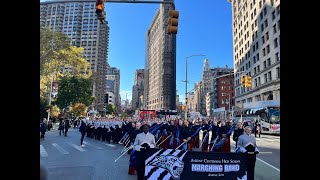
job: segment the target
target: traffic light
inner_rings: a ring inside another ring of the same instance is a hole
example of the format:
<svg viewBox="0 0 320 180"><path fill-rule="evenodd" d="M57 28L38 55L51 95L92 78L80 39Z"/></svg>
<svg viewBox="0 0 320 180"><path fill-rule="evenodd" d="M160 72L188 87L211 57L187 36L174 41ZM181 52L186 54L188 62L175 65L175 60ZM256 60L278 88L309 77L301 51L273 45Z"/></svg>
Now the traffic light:
<svg viewBox="0 0 320 180"><path fill-rule="evenodd" d="M241 80L240 78L241 84L241 85L245 85L245 75L241 75Z"/></svg>
<svg viewBox="0 0 320 180"><path fill-rule="evenodd" d="M252 83L252 77L251 77L247 75L245 79L245 87L250 88Z"/></svg>
<svg viewBox="0 0 320 180"><path fill-rule="evenodd" d="M96 0L96 11L97 19L98 19L102 21L105 19L104 3L104 0Z"/></svg>
<svg viewBox="0 0 320 180"><path fill-rule="evenodd" d="M168 29L167 33L170 34L177 34L178 28L178 22L179 12L175 10L170 10L169 14L168 25Z"/></svg>
<svg viewBox="0 0 320 180"><path fill-rule="evenodd" d="M188 102L188 98L186 98L186 105Z"/></svg>

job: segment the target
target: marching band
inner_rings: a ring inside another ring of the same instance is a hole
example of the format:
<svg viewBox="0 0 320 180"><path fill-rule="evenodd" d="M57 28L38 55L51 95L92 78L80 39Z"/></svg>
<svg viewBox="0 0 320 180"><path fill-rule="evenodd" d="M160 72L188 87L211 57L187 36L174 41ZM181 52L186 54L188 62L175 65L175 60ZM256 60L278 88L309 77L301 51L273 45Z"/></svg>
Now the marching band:
<svg viewBox="0 0 320 180"><path fill-rule="evenodd" d="M137 174L135 160L136 162L136 154L135 146L141 146L139 139L143 134L143 127L148 126L150 129L148 134L153 136L154 138L156 148L171 149L178 149L192 151L196 148L204 152L230 152L230 130L232 125L230 120L218 119L206 119L202 121L198 118L193 121L174 118L175 119L163 119L155 118L147 120L140 120L132 118L127 118L123 119L119 118L105 118L89 118L81 120L81 123L85 123L86 128L81 128L81 143L83 140L84 133L83 129L86 129L86 137L110 143L122 144L124 146L121 152L121 156L116 161L126 154L130 154L130 161L128 174ZM217 145L219 145L219 147L212 148Z"/></svg>

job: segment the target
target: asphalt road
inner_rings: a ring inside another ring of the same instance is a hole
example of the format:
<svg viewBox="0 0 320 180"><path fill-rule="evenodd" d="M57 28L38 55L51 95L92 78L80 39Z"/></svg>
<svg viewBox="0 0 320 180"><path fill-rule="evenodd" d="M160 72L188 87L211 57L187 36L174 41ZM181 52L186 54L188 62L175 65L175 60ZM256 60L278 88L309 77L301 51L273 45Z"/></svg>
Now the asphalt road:
<svg viewBox="0 0 320 180"><path fill-rule="evenodd" d="M85 147L81 148L80 145L80 139L81 135L77 129L70 129L67 137L59 136L58 131L47 132L44 140L40 140L40 159L49 170L49 180L99 180L103 179L118 180L130 180L137 179L135 175L128 175L129 155L125 155L115 163L114 160L119 156L123 146L112 144L107 144L106 142L98 141L85 137Z"/></svg>

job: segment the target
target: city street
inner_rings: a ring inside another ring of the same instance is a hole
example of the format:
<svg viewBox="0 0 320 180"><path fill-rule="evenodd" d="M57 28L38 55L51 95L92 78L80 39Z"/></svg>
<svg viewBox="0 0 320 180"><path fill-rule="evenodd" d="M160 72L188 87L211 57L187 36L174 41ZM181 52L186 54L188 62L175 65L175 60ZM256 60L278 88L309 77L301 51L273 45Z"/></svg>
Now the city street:
<svg viewBox="0 0 320 180"><path fill-rule="evenodd" d="M56 130L48 132L46 134L45 140L41 140L40 145L40 158L48 168L49 172L49 180L96 180L100 179L123 180L131 180L136 179L136 175L128 175L129 155L125 155L116 162L113 161L119 156L123 146L121 145L110 144L92 139L86 138L84 140L85 147L81 148L80 145L80 134L77 129L70 129L67 137L59 136L59 132ZM257 144L261 153L257 157L255 175L255 180L276 180L280 179L280 136L261 135L261 138L257 138ZM232 149L234 150L235 143L231 140Z"/></svg>

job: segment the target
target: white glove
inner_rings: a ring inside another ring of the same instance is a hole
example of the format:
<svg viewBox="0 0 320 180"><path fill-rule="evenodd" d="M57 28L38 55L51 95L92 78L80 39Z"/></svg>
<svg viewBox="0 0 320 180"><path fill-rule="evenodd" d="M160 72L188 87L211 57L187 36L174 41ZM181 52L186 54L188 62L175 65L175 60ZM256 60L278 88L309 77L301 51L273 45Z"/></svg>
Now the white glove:
<svg viewBox="0 0 320 180"><path fill-rule="evenodd" d="M141 151L142 146L138 145L135 145L134 148L134 150L139 151Z"/></svg>

